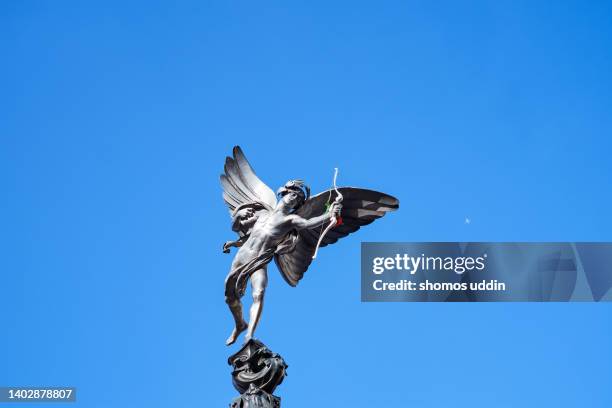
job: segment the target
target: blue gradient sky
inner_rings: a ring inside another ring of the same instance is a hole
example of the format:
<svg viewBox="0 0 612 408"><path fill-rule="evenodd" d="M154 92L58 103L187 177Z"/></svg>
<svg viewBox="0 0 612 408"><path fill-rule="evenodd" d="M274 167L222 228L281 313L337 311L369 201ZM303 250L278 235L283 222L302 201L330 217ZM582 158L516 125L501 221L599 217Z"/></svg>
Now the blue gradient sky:
<svg viewBox="0 0 612 408"><path fill-rule="evenodd" d="M1 223L0 298L0 385L72 385L79 388L77 407L223 407L235 396L225 359L233 351L222 344L232 326L223 298L223 281L232 257L220 253L221 243L232 236L218 181L225 156L239 143L259 175L275 189L288 178L305 178L316 192L330 185L333 167L340 167L339 183L382 190L401 198L401 210L323 252L297 289L289 288L272 266L266 308L258 336L289 361L289 377L278 390L286 407L338 406L499 407L611 407L612 311L610 304L360 304L359 241L612 241L611 135L612 131L612 8L609 2L470 1L466 2L229 2L67 2L19 1L0 4L1 93L0 148Z"/></svg>

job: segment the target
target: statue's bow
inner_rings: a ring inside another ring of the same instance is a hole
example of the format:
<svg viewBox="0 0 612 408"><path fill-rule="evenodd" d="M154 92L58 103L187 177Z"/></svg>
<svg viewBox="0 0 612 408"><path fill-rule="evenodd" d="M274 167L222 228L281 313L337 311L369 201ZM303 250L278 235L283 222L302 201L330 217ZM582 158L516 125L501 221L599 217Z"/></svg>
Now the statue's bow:
<svg viewBox="0 0 612 408"><path fill-rule="evenodd" d="M340 216L336 217L333 211L329 223L323 231L320 236L316 245L314 253L311 259L316 259L317 254L321 243L326 234L334 227L342 222ZM338 174L338 168L335 168L333 180L333 188L337 195L334 201L335 204L340 204L343 200L343 196L338 189L336 183L337 178Z"/></svg>

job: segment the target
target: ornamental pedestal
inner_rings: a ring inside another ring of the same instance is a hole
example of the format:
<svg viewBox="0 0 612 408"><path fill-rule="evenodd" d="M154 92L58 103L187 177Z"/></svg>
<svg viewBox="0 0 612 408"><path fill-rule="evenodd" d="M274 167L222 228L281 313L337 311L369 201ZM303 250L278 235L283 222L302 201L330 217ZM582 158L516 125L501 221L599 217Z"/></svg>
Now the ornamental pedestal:
<svg viewBox="0 0 612 408"><path fill-rule="evenodd" d="M261 341L251 339L236 353L228 358L228 364L233 367L232 376L233 385L241 395L235 398L230 405L230 408L280 408L280 398L272 394L276 387L281 384L286 374L287 365L279 354L272 352Z"/></svg>

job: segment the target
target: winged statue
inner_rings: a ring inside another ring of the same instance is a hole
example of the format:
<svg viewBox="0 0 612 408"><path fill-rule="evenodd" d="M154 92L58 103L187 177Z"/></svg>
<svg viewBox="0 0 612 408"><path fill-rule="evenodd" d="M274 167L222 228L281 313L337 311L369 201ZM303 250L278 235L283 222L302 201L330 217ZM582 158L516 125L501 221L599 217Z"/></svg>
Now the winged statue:
<svg viewBox="0 0 612 408"><path fill-rule="evenodd" d="M225 282L225 298L234 319L235 327L226 341L227 345L233 344L241 333L246 330L245 342L253 337L261 316L267 282L267 266L273 259L286 282L295 287L307 271L319 248L330 245L399 207L398 199L380 192L359 188L335 186L337 168L333 188L311 197L309 187L301 180L290 180L275 192L258 178L239 145L233 148L233 157L226 157L224 172L220 177L224 199L232 219L232 230L237 233L237 239L225 242L222 252L229 253L232 246L238 248ZM241 300L250 281L253 301L249 313L249 323L244 320Z"/></svg>

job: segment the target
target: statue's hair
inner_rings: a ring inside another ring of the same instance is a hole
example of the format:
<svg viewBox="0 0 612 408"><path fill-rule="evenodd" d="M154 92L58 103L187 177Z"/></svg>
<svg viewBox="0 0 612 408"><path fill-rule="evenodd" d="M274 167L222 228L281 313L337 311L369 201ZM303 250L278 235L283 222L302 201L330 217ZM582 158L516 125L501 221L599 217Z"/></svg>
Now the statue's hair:
<svg viewBox="0 0 612 408"><path fill-rule="evenodd" d="M277 194L279 197L283 197L286 194L291 191L297 192L301 199L301 206L310 196L310 189L308 185L306 185L304 181L299 179L294 180L290 180L286 182L284 186L278 189Z"/></svg>

